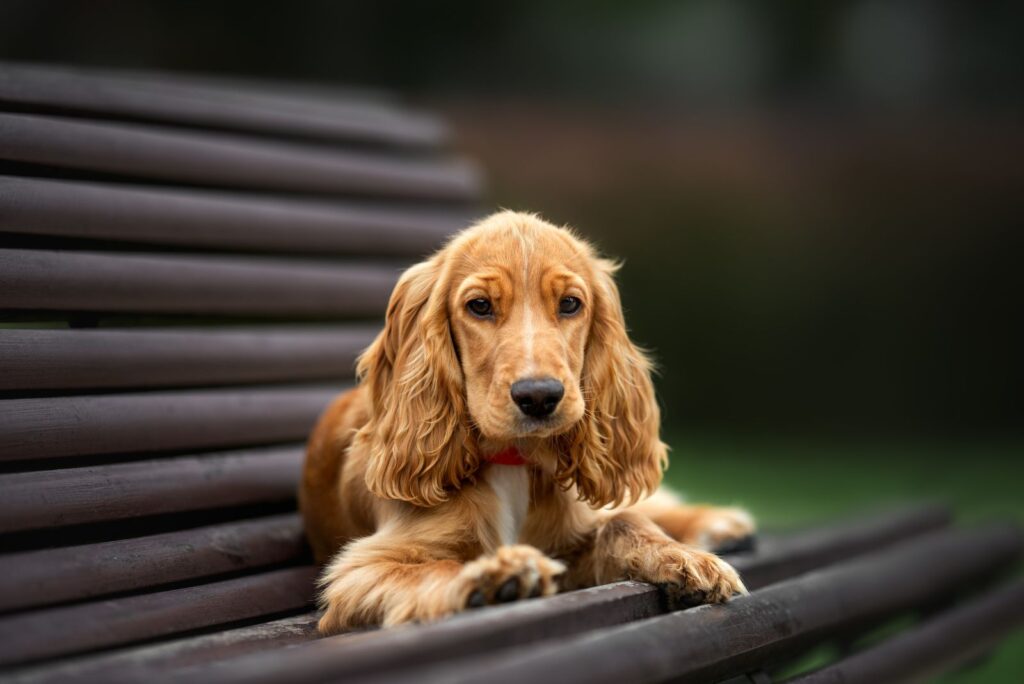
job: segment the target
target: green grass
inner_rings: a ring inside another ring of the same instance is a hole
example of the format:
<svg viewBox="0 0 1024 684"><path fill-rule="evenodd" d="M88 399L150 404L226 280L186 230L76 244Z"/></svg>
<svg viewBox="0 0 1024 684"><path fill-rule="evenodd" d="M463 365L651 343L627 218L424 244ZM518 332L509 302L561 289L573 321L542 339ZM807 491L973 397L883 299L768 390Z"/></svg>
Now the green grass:
<svg viewBox="0 0 1024 684"><path fill-rule="evenodd" d="M673 450L666 482L694 502L741 505L753 512L764 529L786 528L917 501L942 502L952 507L958 524L969 525L993 519L1012 519L1024 525L1024 497L1020 492L1024 479L1024 443L953 444L939 445L879 444L842 445L802 442L683 436L667 433ZM989 658L976 667L944 677L943 682L997 682L1024 681L1024 630L1018 630Z"/></svg>

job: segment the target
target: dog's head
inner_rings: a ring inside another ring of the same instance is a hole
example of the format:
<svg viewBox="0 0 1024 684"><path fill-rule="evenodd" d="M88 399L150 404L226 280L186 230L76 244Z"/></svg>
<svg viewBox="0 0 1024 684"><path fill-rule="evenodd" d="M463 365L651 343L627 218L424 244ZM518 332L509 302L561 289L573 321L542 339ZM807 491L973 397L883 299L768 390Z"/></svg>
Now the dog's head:
<svg viewBox="0 0 1024 684"><path fill-rule="evenodd" d="M503 211L460 233L434 256L404 272L391 297L384 330L361 358L358 373L371 395L371 419L357 437L370 447L366 484L376 494L425 506L438 505L475 473L480 464L482 446L525 445L548 439L559 457L555 477L565 488L575 485L581 498L596 506L619 503L656 488L665 460L665 448L659 438L659 414L651 383L649 360L629 341L613 275L617 267L569 232L527 214Z"/></svg>

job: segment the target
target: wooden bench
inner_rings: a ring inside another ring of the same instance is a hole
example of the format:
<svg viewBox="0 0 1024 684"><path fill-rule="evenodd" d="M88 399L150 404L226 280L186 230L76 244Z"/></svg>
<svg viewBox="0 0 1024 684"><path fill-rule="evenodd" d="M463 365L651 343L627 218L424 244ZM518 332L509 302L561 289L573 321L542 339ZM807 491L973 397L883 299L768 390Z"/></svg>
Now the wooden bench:
<svg viewBox="0 0 1024 684"><path fill-rule="evenodd" d="M325 403L351 379L354 356L371 340L400 267L420 257L477 213L481 183L472 165L446 154L444 125L376 93L340 93L153 74L110 74L0 65L0 665L4 681L438 681L770 681L770 674L823 641L844 644L893 617L916 612L922 622L801 678L800 682L879 681L949 668L976 656L1023 619L1024 584L988 582L1022 551L1021 534L1010 525L953 530L946 510L921 507L762 538L757 551L730 556L754 592L725 606L672 611L655 587L627 582L475 612L433 625L315 639L313 568L293 504L305 436Z"/></svg>

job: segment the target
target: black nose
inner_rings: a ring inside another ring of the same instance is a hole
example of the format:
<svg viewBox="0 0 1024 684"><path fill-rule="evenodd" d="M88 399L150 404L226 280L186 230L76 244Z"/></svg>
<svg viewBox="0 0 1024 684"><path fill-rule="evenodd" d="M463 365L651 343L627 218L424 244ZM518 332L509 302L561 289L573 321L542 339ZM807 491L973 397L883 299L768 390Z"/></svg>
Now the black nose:
<svg viewBox="0 0 1024 684"><path fill-rule="evenodd" d="M519 380L511 386L511 395L513 400L525 415L536 418L546 417L552 413L564 395L564 385L553 378L540 378Z"/></svg>

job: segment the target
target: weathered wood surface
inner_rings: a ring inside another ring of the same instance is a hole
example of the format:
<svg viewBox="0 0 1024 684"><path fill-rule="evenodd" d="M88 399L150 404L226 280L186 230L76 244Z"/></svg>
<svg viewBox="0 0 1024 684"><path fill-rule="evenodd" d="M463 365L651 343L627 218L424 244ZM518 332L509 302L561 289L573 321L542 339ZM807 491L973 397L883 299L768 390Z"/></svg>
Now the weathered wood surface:
<svg viewBox="0 0 1024 684"><path fill-rule="evenodd" d="M129 73L100 73L63 68L0 64L0 106L132 120L326 140L433 148L447 140L445 125L435 117L399 108L367 95L351 94L345 98L304 95L300 98L259 90L238 82L220 82L215 86L198 79L182 79L169 74L133 75Z"/></svg>
<svg viewBox="0 0 1024 684"><path fill-rule="evenodd" d="M487 681L494 684L548 681L594 684L628 682L708 682L740 675L783 656L792 655L818 640L852 626L871 624L905 610L939 601L962 587L982 580L1019 557L1023 545L1020 531L1007 525L979 529L936 532L926 537L773 585L722 605L700 607L619 626L595 630L580 636L480 655L468 650L462 658L431 666L394 671L383 669L363 677L348 677L345 681L443 683ZM240 659L219 671L218 681L260 682L304 680L249 670ZM184 678L195 673L181 672Z"/></svg>
<svg viewBox="0 0 1024 684"><path fill-rule="evenodd" d="M43 684L72 681L110 682L121 681L146 681L164 669L202 664L251 653L283 648L315 638L318 616L314 611L243 627L232 628L210 634L178 638L150 645L129 647L96 655L88 655L69 658L54 664L44 664L20 669L3 679L10 684Z"/></svg>
<svg viewBox="0 0 1024 684"><path fill-rule="evenodd" d="M218 625L226 625L243 620L301 610L312 601L315 571L312 565L278 570L200 585L12 615L0 618L0 665L9 665L143 641Z"/></svg>
<svg viewBox="0 0 1024 684"><path fill-rule="evenodd" d="M127 241L135 243L244 251L349 255L382 255L419 257L435 248L448 235L469 224L473 213L464 209L440 209L429 206L397 206L381 203L346 203L170 188L135 187L111 184L0 176L0 230L14 234Z"/></svg>
<svg viewBox="0 0 1024 684"><path fill-rule="evenodd" d="M111 650L150 662L202 662L310 638L316 617L309 612L314 577L294 505L305 439L316 417L352 377L355 356L373 339L398 273L471 220L481 184L476 167L444 151L447 130L441 123L372 94L338 97L292 86L268 90L251 84L165 75L76 73L72 70L0 64L0 318L0 454L0 634L0 664L53 673L45 662L115 657ZM48 329L55 321L69 321L74 329Z"/></svg>
<svg viewBox="0 0 1024 684"><path fill-rule="evenodd" d="M301 193L388 197L443 201L469 201L477 196L481 185L475 168L462 160L426 159L268 140L246 136L128 123L99 122L42 115L0 113L0 160L110 175L191 185Z"/></svg>
<svg viewBox="0 0 1024 684"><path fill-rule="evenodd" d="M210 314L244 316L311 317L380 317L400 270L400 266L333 263L267 257L134 254L67 251L0 249L0 308L68 311L127 312L146 314Z"/></svg>
<svg viewBox="0 0 1024 684"><path fill-rule="evenodd" d="M1012 584L940 614L909 630L817 671L787 680L788 684L874 684L878 682L928 681L983 654L1013 630L1024 626L1024 581L1018 580Z"/></svg>
<svg viewBox="0 0 1024 684"><path fill-rule="evenodd" d="M0 460L30 460L97 454L141 453L190 449L209 449L302 440L307 436L319 414L344 387L261 386L252 388L167 391L0 400Z"/></svg>
<svg viewBox="0 0 1024 684"><path fill-rule="evenodd" d="M244 662L229 662L206 671L189 673L208 681L234 681L249 677L265 682L348 679L412 667L417 669L450 659L513 647L537 648L539 642L561 643L577 634L618 625L627 625L665 613L666 607L656 587L642 583L622 582L538 600L482 609L434 625L396 629L378 633L346 635L319 640L287 653L254 656ZM948 523L948 513L939 508L927 507L866 519L857 524L826 525L790 535L753 553L733 556L728 559L751 575L750 589L760 589L759 578L773 577L784 571L790 577L863 552L870 538L877 549L939 529ZM812 541L822 545L817 558L805 551ZM797 552L790 558L787 549Z"/></svg>
<svg viewBox="0 0 1024 684"><path fill-rule="evenodd" d="M250 646L266 636L262 630L228 639L223 651L212 637L196 637L202 641L189 647L190 638L168 651L156 646L76 659L80 677L102 677L106 682L173 679L186 682L198 676L205 681L311 681L343 676L348 681L404 680L407 676L429 681L461 681L491 673L495 663L500 676L511 653L560 652L552 645L567 637L573 645L603 631L621 630L623 635L677 615L687 615L696 611L657 617L665 609L655 588L633 583L623 583L485 610L431 626L331 638L268 655ZM760 661L795 652L815 638L845 629L852 624L865 624L913 605L926 605L953 586L983 578L1020 551L1020 532L1009 528L992 528L979 532L926 533L929 528L944 524L948 518L935 508L901 513L902 521L894 526L918 542L902 541L878 519L875 548L887 549L807 576L755 591L751 599L796 583L783 597L771 597L766 619L764 606L741 610L741 618L763 620L756 629L715 625L711 629L718 649L767 632L765 619L784 633L755 656ZM802 573L811 559L805 550L813 539L833 541L832 548L822 548L819 563L841 560L834 534L823 528L768 541L758 553L734 556L731 560L739 566L745 557L748 568L767 579L785 567ZM930 562L942 557L962 559L923 589L909 591L899 582L893 587L900 597L867 597L869 587L911 562ZM858 524L831 528L844 534L848 553L864 553L869 526ZM52 677L75 672L72 662L52 669L39 667L26 670L14 681L55 681ZM289 630L288 643L297 644L312 636L312 616L307 615L302 636ZM800 608L820 595L824 605L804 616ZM789 549L794 563L786 565L779 560ZM770 618L788 617L792 624L776 625ZM620 648L617 637L605 647L609 651ZM690 636L709 633L705 624ZM522 651L514 646L541 641ZM644 653L636 643L630 653ZM467 659L466 653L487 654ZM665 643L650 649L667 649Z"/></svg>
<svg viewBox="0 0 1024 684"><path fill-rule="evenodd" d="M287 502L295 498L304 450L302 445L241 450L192 456L184 456L109 465L13 473L0 475L0 533L118 520L163 514L205 510L261 503Z"/></svg>
<svg viewBox="0 0 1024 684"><path fill-rule="evenodd" d="M140 537L89 544L0 555L0 611L19 610L112 594L294 561L304 553L305 545L301 519L294 512Z"/></svg>
<svg viewBox="0 0 1024 684"><path fill-rule="evenodd" d="M380 327L374 323L316 327L284 326L253 328L200 328L33 330L0 330L0 390L15 390L120 388L124 389L312 380L335 381L352 378L356 356L372 341Z"/></svg>

